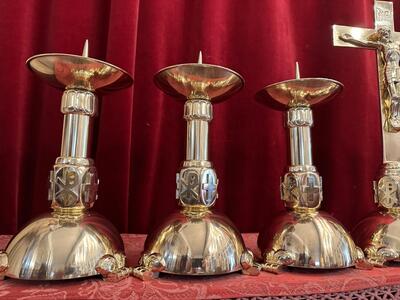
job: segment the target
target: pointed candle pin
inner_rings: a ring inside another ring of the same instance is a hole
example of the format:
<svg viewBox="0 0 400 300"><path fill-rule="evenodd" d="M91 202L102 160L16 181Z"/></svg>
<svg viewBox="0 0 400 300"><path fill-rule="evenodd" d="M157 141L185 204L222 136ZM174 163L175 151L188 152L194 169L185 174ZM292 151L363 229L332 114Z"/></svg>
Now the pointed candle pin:
<svg viewBox="0 0 400 300"><path fill-rule="evenodd" d="M198 57L198 62L196 63L201 64L203 63L202 56L202 52L200 49Z"/></svg>
<svg viewBox="0 0 400 300"><path fill-rule="evenodd" d="M86 39L84 45L82 53L83 58L84 57L88 57L89 55L89 43L88 39Z"/></svg>
<svg viewBox="0 0 400 300"><path fill-rule="evenodd" d="M296 60L295 67L295 69L296 79L300 79L300 75L299 64Z"/></svg>

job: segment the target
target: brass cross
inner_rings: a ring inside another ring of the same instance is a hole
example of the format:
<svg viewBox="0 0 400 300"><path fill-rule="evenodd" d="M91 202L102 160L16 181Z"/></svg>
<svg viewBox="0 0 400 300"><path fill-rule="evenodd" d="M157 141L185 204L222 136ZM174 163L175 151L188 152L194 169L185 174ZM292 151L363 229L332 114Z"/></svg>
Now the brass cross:
<svg viewBox="0 0 400 300"><path fill-rule="evenodd" d="M383 162L400 162L400 57L400 32L394 32L393 3L388 1L375 1L374 9L375 15L375 29L364 28L336 25L333 26L333 38L334 46L351 47L357 47L375 49L377 53L379 86L383 148Z"/></svg>

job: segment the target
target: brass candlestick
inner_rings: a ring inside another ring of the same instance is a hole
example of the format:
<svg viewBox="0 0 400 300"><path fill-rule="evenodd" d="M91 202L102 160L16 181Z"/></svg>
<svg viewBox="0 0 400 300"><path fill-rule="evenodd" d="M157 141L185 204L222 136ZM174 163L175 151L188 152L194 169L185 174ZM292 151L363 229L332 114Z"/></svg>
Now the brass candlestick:
<svg viewBox="0 0 400 300"><path fill-rule="evenodd" d="M264 230L260 232L258 239L258 245L262 253L264 261L262 268L267 271L276 272L282 266L317 269L329 269L344 268L354 266L369 268L370 266L364 264L362 251L356 247L350 236L334 218L325 213L318 211L322 200L322 180L312 162L311 140L310 129L313 124L311 106L326 100L339 93L342 88L342 84L334 80L322 78L300 78L299 69L296 63L296 79L285 81L267 86L259 92L259 96L271 101L277 101L283 109L287 109L287 125L290 136L290 144L291 164L281 183L281 197L289 211L278 217Z"/></svg>
<svg viewBox="0 0 400 300"><path fill-rule="evenodd" d="M120 235L113 225L103 217L89 211L97 197L98 180L93 160L87 157L90 128L90 118L96 115L98 102L95 92L108 92L128 87L133 83L132 78L125 71L108 63L88 57L88 42L86 41L82 56L66 54L43 54L34 56L28 59L27 64L32 71L51 85L64 90L61 103L61 111L64 115L64 124L61 151L50 174L49 198L53 212L34 220L19 232L8 244L4 260L8 260L8 269L3 268L3 276L21 279L38 280L54 280L67 279L97 275L96 267L100 259L105 256L111 256L119 261L121 268L124 263L124 248Z"/></svg>
<svg viewBox="0 0 400 300"><path fill-rule="evenodd" d="M160 227L147 237L140 267L136 268L135 275L144 279L158 276L159 270L168 273L182 275L211 275L224 274L243 270L247 274L259 274L258 268L253 267L253 255L245 248L241 235L230 221L225 217L210 210L217 198L217 190L218 180L208 156L208 126L213 117L212 102L225 98L240 90L243 85L243 78L234 71L217 65L203 64L200 52L198 63L181 64L168 67L159 71L154 78L156 85L169 95L186 99L184 110L184 118L187 122L186 158L180 171L177 175L177 186L176 195L182 210L168 217Z"/></svg>
<svg viewBox="0 0 400 300"><path fill-rule="evenodd" d="M370 263L376 266L382 266L387 262L393 260L400 261L400 129L400 50L399 46L400 38L400 32L395 31L394 24L393 3L389 1L375 1L374 5L375 19L375 29L333 25L333 40L335 46L346 47L358 47L372 49L377 51L378 74L380 102L381 127L383 147L383 164L376 181L373 182L374 194L374 199L378 207L374 213L366 217L354 228L353 233L356 242L364 251Z"/></svg>

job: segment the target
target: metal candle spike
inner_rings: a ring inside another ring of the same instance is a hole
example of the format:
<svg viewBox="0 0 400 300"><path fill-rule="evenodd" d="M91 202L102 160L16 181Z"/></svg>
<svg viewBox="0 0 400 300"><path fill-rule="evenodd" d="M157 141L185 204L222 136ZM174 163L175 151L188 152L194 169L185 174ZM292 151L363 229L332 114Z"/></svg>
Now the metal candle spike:
<svg viewBox="0 0 400 300"><path fill-rule="evenodd" d="M253 266L253 255L245 248L241 235L231 222L225 217L210 210L217 198L217 192L218 180L208 156L208 126L213 117L212 102L225 98L240 90L243 85L243 80L241 76L232 70L219 66L202 63L202 56L200 51L198 62L171 66L161 70L154 77L155 82L158 87L169 95L186 99L184 107L184 118L187 122L186 159L176 179L177 185L176 196L182 209L178 212L168 217L161 226L148 237L145 244L145 248L140 267L135 269L135 276L145 279L157 277L160 271L167 273L182 275L213 275L230 273L242 270L247 274L258 274L259 270Z"/></svg>
<svg viewBox="0 0 400 300"><path fill-rule="evenodd" d="M371 29L337 25L333 25L333 40L335 46L348 47L359 47L377 50L378 73L380 104L381 125L383 144L383 164L377 179L373 184L375 201L378 207L376 212L363 219L354 229L353 234L356 242L364 251L370 263L380 266L391 260L400 261L400 126L400 50L399 46L400 40L400 32L395 32L394 27L393 3L388 1L375 1L374 9L375 15L375 28Z"/></svg>
<svg viewBox="0 0 400 300"><path fill-rule="evenodd" d="M277 101L281 109L287 110L287 126L289 130L291 164L281 183L281 197L289 211L277 217L259 234L258 242L264 261L261 268L266 271L277 272L284 266L315 269L329 269L344 268L354 266L366 268L371 267L364 263L363 253L354 243L350 236L345 230L334 218L323 212L318 211L322 200L322 179L313 164L312 158L310 129L313 124L313 119L311 106L327 100L342 91L342 84L332 79L318 78L300 78L299 66L296 62L296 79L284 81L267 86L258 93L258 97L264 98L272 104Z"/></svg>
<svg viewBox="0 0 400 300"><path fill-rule="evenodd" d="M93 160L87 157L90 131L90 118L96 115L98 102L95 92L107 92L129 87L133 82L131 76L121 69L108 63L88 57L89 46L86 40L82 56L56 53L35 55L27 60L27 65L34 73L54 87L64 90L61 102L61 111L64 115L64 121L61 154L57 159L50 175L49 199L51 202L52 212L33 221L20 231L9 243L3 256L8 265L1 270L6 277L30 280L60 280L97 275L99 270L105 275L112 273L110 278L114 279L124 272L124 248L120 235L113 225L103 217L89 211L97 197L98 180Z"/></svg>

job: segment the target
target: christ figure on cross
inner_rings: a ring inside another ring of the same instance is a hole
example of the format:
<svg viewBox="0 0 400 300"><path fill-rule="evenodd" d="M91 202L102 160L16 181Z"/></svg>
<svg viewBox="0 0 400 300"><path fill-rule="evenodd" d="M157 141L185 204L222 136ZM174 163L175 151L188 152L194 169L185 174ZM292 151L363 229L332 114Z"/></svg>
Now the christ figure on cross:
<svg viewBox="0 0 400 300"><path fill-rule="evenodd" d="M400 131L400 46L399 42L393 40L391 30L388 28L382 27L370 35L364 40L354 38L350 33L344 33L338 37L343 41L359 46L374 48L378 50L383 61L386 86L391 100L390 107L390 116L389 120L390 124L396 131Z"/></svg>

